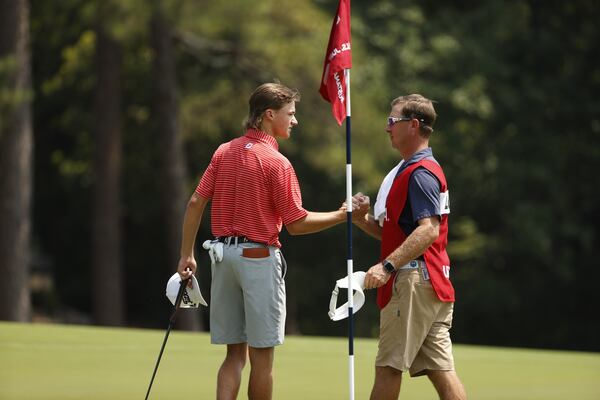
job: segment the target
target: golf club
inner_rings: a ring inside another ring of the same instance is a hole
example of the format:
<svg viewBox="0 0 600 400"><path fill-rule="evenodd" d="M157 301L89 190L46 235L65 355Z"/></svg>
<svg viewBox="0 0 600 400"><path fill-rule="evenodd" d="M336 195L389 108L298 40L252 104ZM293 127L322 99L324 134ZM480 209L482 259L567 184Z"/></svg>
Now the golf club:
<svg viewBox="0 0 600 400"><path fill-rule="evenodd" d="M174 306L174 310L170 318L169 323L160 351L151 379L145 398L147 400L158 368L163 352L171 330L175 324L177 313L180 307L181 301L189 278L180 282L180 286Z"/></svg>

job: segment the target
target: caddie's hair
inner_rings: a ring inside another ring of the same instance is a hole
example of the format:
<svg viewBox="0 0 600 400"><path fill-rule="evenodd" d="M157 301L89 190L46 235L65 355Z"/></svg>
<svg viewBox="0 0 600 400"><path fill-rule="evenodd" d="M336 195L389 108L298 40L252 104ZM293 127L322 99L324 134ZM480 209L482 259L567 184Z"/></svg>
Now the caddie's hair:
<svg viewBox="0 0 600 400"><path fill-rule="evenodd" d="M249 102L249 113L245 123L245 129L260 129L261 124L264 112L268 109L278 110L292 101L296 102L300 102L300 94L298 90L289 88L279 83L265 83L256 88L250 97Z"/></svg>
<svg viewBox="0 0 600 400"><path fill-rule="evenodd" d="M417 118L420 122L420 134L427 139L433 132L433 126L436 120L437 115L433 105L433 101L419 94L409 94L411 95L401 96L393 100L391 106L393 107L398 104L402 104L402 116L412 118Z"/></svg>

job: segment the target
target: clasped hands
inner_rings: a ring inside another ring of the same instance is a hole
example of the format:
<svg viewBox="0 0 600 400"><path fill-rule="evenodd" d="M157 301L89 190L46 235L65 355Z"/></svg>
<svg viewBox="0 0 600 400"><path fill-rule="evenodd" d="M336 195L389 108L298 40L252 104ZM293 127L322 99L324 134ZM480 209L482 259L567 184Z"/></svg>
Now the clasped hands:
<svg viewBox="0 0 600 400"><path fill-rule="evenodd" d="M358 191L352 198L352 221L355 223L364 219L370 208L370 201L369 197ZM347 205L345 201L341 205L340 209L347 213Z"/></svg>

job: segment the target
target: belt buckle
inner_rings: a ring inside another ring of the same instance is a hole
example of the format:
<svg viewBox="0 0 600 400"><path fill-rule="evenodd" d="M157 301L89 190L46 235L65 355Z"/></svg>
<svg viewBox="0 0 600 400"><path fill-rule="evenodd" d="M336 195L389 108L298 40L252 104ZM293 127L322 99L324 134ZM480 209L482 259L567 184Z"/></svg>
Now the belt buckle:
<svg viewBox="0 0 600 400"><path fill-rule="evenodd" d="M417 268L418 266L418 262L415 260L411 260L409 263L410 267L413 268Z"/></svg>

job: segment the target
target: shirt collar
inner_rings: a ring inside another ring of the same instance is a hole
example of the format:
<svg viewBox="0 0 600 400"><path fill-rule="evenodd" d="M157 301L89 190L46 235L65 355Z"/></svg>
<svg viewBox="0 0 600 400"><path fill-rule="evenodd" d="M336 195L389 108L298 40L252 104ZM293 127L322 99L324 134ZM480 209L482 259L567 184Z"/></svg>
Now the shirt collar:
<svg viewBox="0 0 600 400"><path fill-rule="evenodd" d="M249 138L255 139L268 145L272 147L276 150L278 150L278 143L274 137L260 130L251 128L247 130L245 136Z"/></svg>
<svg viewBox="0 0 600 400"><path fill-rule="evenodd" d="M426 148L421 150L412 155L409 160L407 160L406 164L411 164L419 161L425 158L429 157L433 157L431 146Z"/></svg>
<svg viewBox="0 0 600 400"><path fill-rule="evenodd" d="M427 148L421 150L413 154L409 159L405 161L399 169L396 175L397 176L406 168L410 165L422 160L422 159L429 158L433 158L432 148L431 147L427 147Z"/></svg>

